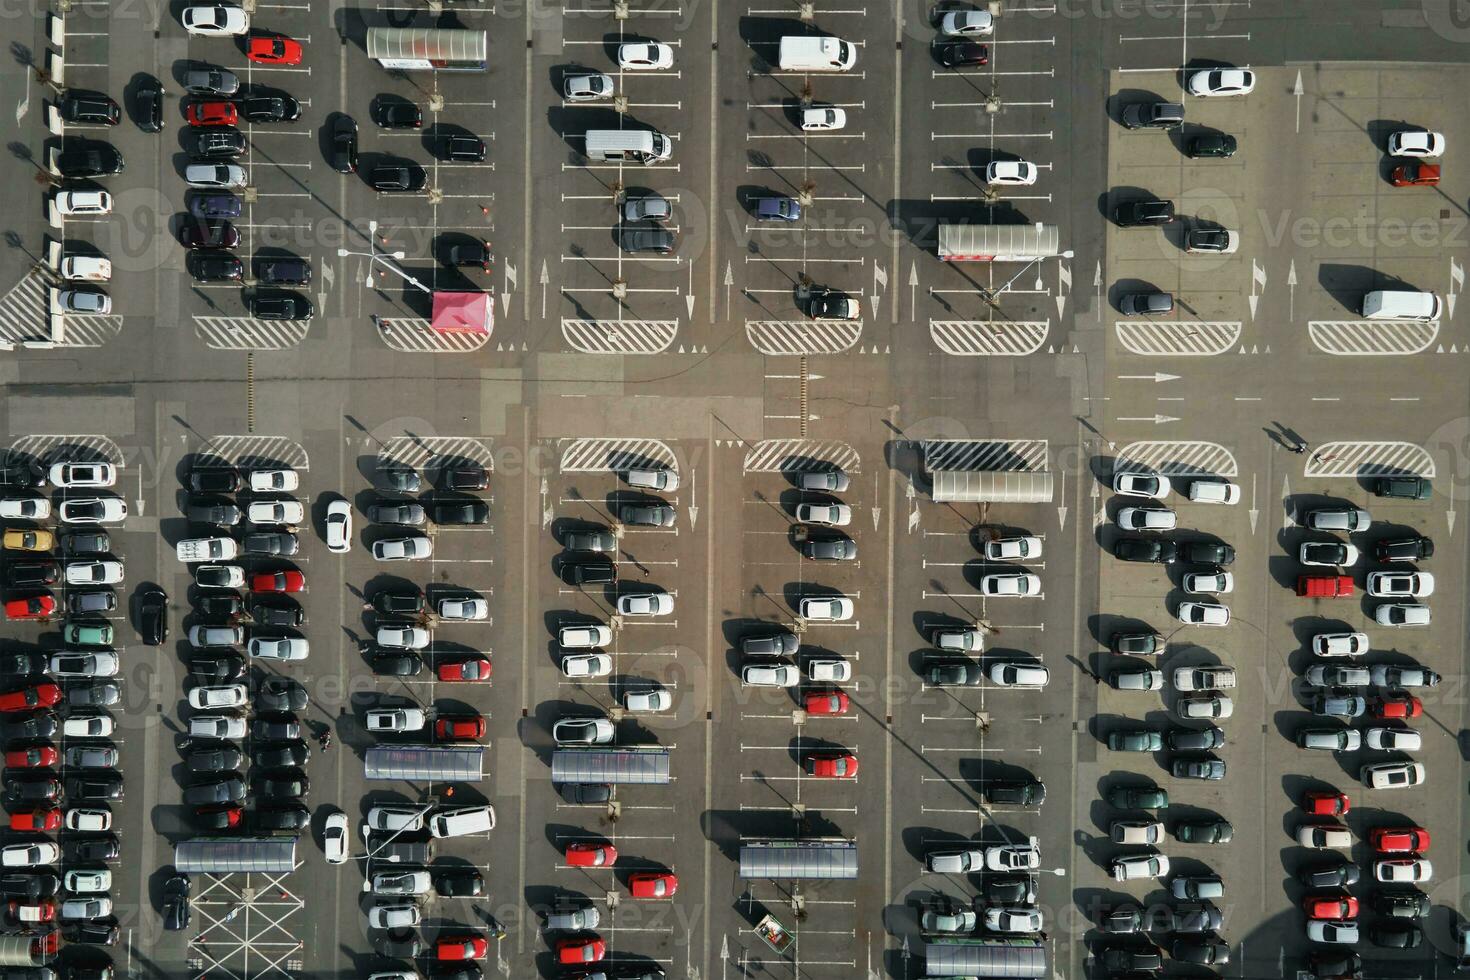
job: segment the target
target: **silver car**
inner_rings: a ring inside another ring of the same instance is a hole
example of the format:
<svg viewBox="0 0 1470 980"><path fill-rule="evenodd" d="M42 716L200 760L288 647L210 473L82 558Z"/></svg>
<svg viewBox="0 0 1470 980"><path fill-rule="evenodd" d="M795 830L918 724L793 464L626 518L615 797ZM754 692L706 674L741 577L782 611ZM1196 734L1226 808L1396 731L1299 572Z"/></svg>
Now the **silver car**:
<svg viewBox="0 0 1470 980"><path fill-rule="evenodd" d="M671 216L671 206L666 199L654 192L635 196L629 195L623 205L623 219L630 222L649 220L654 221L667 221Z"/></svg>
<svg viewBox="0 0 1470 980"><path fill-rule="evenodd" d="M1365 531L1371 523L1371 515L1365 510L1353 507L1312 510L1306 516L1306 523L1308 527L1315 530L1349 532Z"/></svg>
<svg viewBox="0 0 1470 980"><path fill-rule="evenodd" d="M612 98L615 91L613 79L605 73L589 73L585 74L570 74L565 77L563 84L563 96L568 101L577 102L594 101Z"/></svg>

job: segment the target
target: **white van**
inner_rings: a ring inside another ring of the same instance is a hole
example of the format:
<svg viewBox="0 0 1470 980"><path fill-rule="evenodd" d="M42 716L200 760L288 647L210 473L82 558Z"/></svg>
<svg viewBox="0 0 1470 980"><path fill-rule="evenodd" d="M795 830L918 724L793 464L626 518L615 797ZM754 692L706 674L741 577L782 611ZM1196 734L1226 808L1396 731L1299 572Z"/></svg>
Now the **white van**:
<svg viewBox="0 0 1470 980"><path fill-rule="evenodd" d="M1362 316L1371 319L1404 320L1437 320L1441 317L1442 302L1436 294L1429 292L1385 290L1370 291L1364 296L1361 309Z"/></svg>
<svg viewBox="0 0 1470 980"><path fill-rule="evenodd" d="M782 36L779 43L779 68L783 71L802 72L825 71L829 72L848 71L856 64L856 46L837 37L825 36Z"/></svg>
<svg viewBox="0 0 1470 980"><path fill-rule="evenodd" d="M588 130L585 134L585 154L590 161L615 162L623 161L650 165L670 159L672 154L672 141L665 135L655 130Z"/></svg>
<svg viewBox="0 0 1470 980"><path fill-rule="evenodd" d="M1239 486L1229 481L1200 479L1192 481L1188 488L1188 499L1194 502L1203 502L1215 504L1232 505L1237 504L1241 498L1241 491Z"/></svg>
<svg viewBox="0 0 1470 980"><path fill-rule="evenodd" d="M429 818L428 825L431 835L436 838L443 838L461 836L493 830L496 825L496 817L494 807L490 805L439 811Z"/></svg>
<svg viewBox="0 0 1470 980"><path fill-rule="evenodd" d="M108 259L89 255L67 255L61 260L60 273L64 279L70 281L110 281L113 267Z"/></svg>
<svg viewBox="0 0 1470 980"><path fill-rule="evenodd" d="M656 468L652 469L632 469L625 472L624 478L630 486L647 489L669 492L677 490L679 486L679 481L677 472L671 469Z"/></svg>

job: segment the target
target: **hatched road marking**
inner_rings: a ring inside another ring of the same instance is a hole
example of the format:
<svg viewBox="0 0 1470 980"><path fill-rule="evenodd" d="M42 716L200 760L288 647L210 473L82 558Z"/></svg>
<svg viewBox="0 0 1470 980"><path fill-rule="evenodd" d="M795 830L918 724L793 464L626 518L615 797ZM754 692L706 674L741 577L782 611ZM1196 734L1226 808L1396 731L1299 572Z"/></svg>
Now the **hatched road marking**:
<svg viewBox="0 0 1470 980"><path fill-rule="evenodd" d="M1234 348L1241 334L1242 321L1205 322L1201 321L1130 321L1115 321L1116 335L1125 348L1135 354L1151 356L1211 356L1224 353Z"/></svg>
<svg viewBox="0 0 1470 980"><path fill-rule="evenodd" d="M51 339L50 282L41 271L33 269L0 299L0 339L16 344L32 341L42 341ZM121 332L123 317L118 315L96 316L69 316L64 318L63 339L55 343L57 347L100 347Z"/></svg>
<svg viewBox="0 0 1470 980"><path fill-rule="evenodd" d="M926 440L923 444L924 466L929 472L948 471L980 471L1045 472L1048 468L1048 440Z"/></svg>
<svg viewBox="0 0 1470 980"><path fill-rule="evenodd" d="M654 439L583 438L565 441L561 453L559 469L563 473L614 472L643 467L677 470L678 466L673 450L664 442Z"/></svg>
<svg viewBox="0 0 1470 980"><path fill-rule="evenodd" d="M209 439L197 452L202 459L194 464L198 468L228 466L241 469L264 469L286 467L301 471L309 469L309 455L299 443L284 437L264 435L217 435Z"/></svg>
<svg viewBox="0 0 1470 980"><path fill-rule="evenodd" d="M1227 448L1215 443L1203 441L1134 441L1118 451L1118 461L1114 467L1115 472L1139 470L1171 476L1215 476L1234 479L1239 474L1238 461Z"/></svg>
<svg viewBox="0 0 1470 980"><path fill-rule="evenodd" d="M930 335L937 346L945 353L958 356L1022 356L1034 353L1042 346L1049 332L1049 321L1005 321L931 320L929 324Z"/></svg>
<svg viewBox="0 0 1470 980"><path fill-rule="evenodd" d="M478 350L488 343L491 334L465 331L434 331L427 320L414 318L378 318L376 322L382 339L387 346L396 351L412 353L463 353Z"/></svg>
<svg viewBox="0 0 1470 980"><path fill-rule="evenodd" d="M405 435L390 438L378 455L377 467L380 471L387 468L408 467L434 473L448 461L458 462L469 460L482 466L488 471L494 471L493 454L489 441L466 437L422 437Z"/></svg>
<svg viewBox="0 0 1470 980"><path fill-rule="evenodd" d="M1325 443L1310 454L1305 470L1305 478L1322 477L1354 478L1367 475L1410 474L1432 479L1436 474L1435 461L1427 450L1415 443L1392 441L1362 441L1344 440Z"/></svg>
<svg viewBox="0 0 1470 980"><path fill-rule="evenodd" d="M840 353L854 347L862 335L863 325L862 320L825 322L774 320L748 320L745 324L747 338L753 347L762 354L772 356L833 354Z"/></svg>
<svg viewBox="0 0 1470 980"><path fill-rule="evenodd" d="M577 351L588 353L607 353L633 355L649 355L661 353L671 346L678 332L678 320L594 320L575 318L563 318L561 326L564 338Z"/></svg>
<svg viewBox="0 0 1470 980"><path fill-rule="evenodd" d="M1421 353L1435 341L1439 333L1439 321L1382 321L1355 320L1351 321L1308 321L1310 341L1322 352L1340 356L1397 355L1401 356Z"/></svg>
<svg viewBox="0 0 1470 980"><path fill-rule="evenodd" d="M30 435L17 438L5 452L6 464L11 466L11 459L33 460L46 468L57 462L83 460L105 460L119 467L125 465L124 454L120 447L111 438L101 435L82 435L56 434L52 435Z"/></svg>
<svg viewBox="0 0 1470 980"><path fill-rule="evenodd" d="M303 320L279 321L258 319L250 317L227 317L193 316L195 334L208 348L226 350L278 351L296 347L306 338L311 322Z"/></svg>
<svg viewBox="0 0 1470 980"><path fill-rule="evenodd" d="M744 472L749 473L781 473L804 472L830 469L834 466L849 474L859 473L860 456L848 443L832 440L790 439L762 440L750 448L744 459Z"/></svg>

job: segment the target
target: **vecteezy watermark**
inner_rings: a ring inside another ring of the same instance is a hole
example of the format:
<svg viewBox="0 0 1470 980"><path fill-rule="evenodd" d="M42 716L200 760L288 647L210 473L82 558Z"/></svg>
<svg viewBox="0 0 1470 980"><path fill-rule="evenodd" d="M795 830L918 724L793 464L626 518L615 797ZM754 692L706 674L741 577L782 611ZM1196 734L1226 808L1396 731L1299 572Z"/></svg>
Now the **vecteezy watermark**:
<svg viewBox="0 0 1470 980"><path fill-rule="evenodd" d="M1438 36L1446 40L1459 43L1470 42L1470 0L1421 0L1421 8L1426 25ZM1414 26L1406 20L1402 26Z"/></svg>
<svg viewBox="0 0 1470 980"><path fill-rule="evenodd" d="M1287 241L1295 248L1402 248L1437 249L1464 248L1467 243L1466 228L1467 220L1462 214L1440 219L1426 217L1410 220L1391 218L1378 219L1364 215L1331 217L1324 219L1306 215L1295 217L1290 210L1274 214L1257 209L1256 216L1268 248L1277 248Z"/></svg>

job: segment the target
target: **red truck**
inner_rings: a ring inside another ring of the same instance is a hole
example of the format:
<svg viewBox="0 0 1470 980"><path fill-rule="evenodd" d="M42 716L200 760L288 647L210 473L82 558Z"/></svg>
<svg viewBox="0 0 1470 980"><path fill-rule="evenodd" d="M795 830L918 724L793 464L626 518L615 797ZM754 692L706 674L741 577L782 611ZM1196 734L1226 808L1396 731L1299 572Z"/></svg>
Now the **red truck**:
<svg viewBox="0 0 1470 980"><path fill-rule="evenodd" d="M1299 596L1315 598L1348 597L1353 596L1354 588L1351 576L1343 575L1302 575L1298 578L1296 590Z"/></svg>

